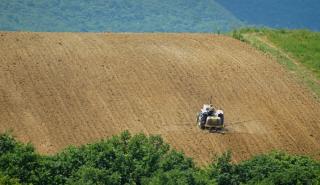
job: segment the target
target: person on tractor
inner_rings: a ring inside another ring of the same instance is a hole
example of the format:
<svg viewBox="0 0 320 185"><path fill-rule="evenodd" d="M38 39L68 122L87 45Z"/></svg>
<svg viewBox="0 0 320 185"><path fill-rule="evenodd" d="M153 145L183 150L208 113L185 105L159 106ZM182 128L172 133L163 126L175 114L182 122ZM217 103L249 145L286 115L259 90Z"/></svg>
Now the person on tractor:
<svg viewBox="0 0 320 185"><path fill-rule="evenodd" d="M211 107L209 109L207 114L209 115L207 116L213 116L215 112L215 110L213 106L211 104Z"/></svg>
<svg viewBox="0 0 320 185"><path fill-rule="evenodd" d="M208 116L213 116L215 112L215 110L213 106L211 104L210 107L206 108L206 110L201 113L201 122L205 123Z"/></svg>

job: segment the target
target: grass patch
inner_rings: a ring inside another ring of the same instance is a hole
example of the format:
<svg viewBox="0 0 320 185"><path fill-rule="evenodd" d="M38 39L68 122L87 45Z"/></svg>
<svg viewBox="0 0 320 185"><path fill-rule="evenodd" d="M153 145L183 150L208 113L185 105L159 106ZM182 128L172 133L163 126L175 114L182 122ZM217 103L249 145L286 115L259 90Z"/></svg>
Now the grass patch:
<svg viewBox="0 0 320 185"><path fill-rule="evenodd" d="M237 39L248 43L254 47L265 53L270 55L275 58L278 62L284 66L290 71L296 74L300 80L304 82L316 95L319 99L320 95L320 32L313 32L306 30L279 30L260 28L262 29L254 28L244 28L246 29L237 30L232 33L232 36Z"/></svg>
<svg viewBox="0 0 320 185"><path fill-rule="evenodd" d="M267 31L265 32L268 39L276 45L285 51L288 52L316 74L319 79L320 77L320 32L312 32L305 30L290 31L284 30L280 30L278 31Z"/></svg>

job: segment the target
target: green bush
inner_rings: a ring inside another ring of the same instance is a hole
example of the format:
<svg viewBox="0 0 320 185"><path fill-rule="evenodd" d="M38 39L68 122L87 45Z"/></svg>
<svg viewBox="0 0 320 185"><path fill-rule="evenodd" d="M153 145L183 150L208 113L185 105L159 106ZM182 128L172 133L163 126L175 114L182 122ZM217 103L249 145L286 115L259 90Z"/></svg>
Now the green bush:
<svg viewBox="0 0 320 185"><path fill-rule="evenodd" d="M232 35L232 37L243 42L245 41L245 40L242 34L241 30L233 30Z"/></svg>
<svg viewBox="0 0 320 185"><path fill-rule="evenodd" d="M192 159L187 157L182 153L170 148L170 146L164 142L160 136L152 136L148 137L142 134L138 134L133 136L128 132L123 132L122 134L99 142L78 147L70 147L52 156L44 156L37 154L31 144L23 144L17 141L9 134L0 134L0 185L35 184L66 184L70 185L81 184L87 185L100 184L164 184L168 185L179 184L192 184L196 185L215 184L223 185L252 184L320 184L320 163L309 158L301 156L295 156L277 152L256 156L249 160L236 164L231 162L231 152L226 152L211 163L208 167L200 168L196 166Z"/></svg>
<svg viewBox="0 0 320 185"><path fill-rule="evenodd" d="M22 182L31 183L37 179L38 174L37 169L39 166L39 162L40 156L34 152L34 147L30 144L23 144L18 142L11 136L7 133L0 135L0 170L3 174L12 178L18 179Z"/></svg>
<svg viewBox="0 0 320 185"><path fill-rule="evenodd" d="M210 178L212 178L216 179L217 183L220 185L230 185L239 184L239 177L237 171L237 167L236 165L231 163L231 154L230 150L219 157L211 164L209 168L209 172Z"/></svg>
<svg viewBox="0 0 320 185"><path fill-rule="evenodd" d="M320 163L313 160L307 157L290 155L280 152L271 152L273 153L257 156L248 161L244 161L237 166L241 178L240 181L243 182L253 184L256 182L267 182L270 184L288 185L295 184L315 184L320 183L319 179L320 175Z"/></svg>
<svg viewBox="0 0 320 185"><path fill-rule="evenodd" d="M107 184L120 185L121 183L121 175L118 173L110 173L110 171L103 169L96 168L88 166L84 166L79 169L74 175L67 180L66 184L71 185L80 185L78 184L85 185L102 185Z"/></svg>
<svg viewBox="0 0 320 185"><path fill-rule="evenodd" d="M17 179L11 178L8 176L4 175L0 173L0 185L20 185L19 180Z"/></svg>

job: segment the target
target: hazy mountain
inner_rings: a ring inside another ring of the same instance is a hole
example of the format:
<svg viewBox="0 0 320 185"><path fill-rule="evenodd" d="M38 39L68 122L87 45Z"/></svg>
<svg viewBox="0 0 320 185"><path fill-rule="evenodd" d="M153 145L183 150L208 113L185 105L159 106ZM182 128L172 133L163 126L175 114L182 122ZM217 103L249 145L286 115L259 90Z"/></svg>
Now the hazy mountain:
<svg viewBox="0 0 320 185"><path fill-rule="evenodd" d="M160 1L156 0L97 0L93 1L81 0L46 0L42 1L34 0L2 0L0 7L0 30L19 30L42 31L89 31L98 32L103 31L126 32L202 32L225 31L241 26L243 24L229 12L212 0L203 0L199 1L193 0L164 0Z"/></svg>
<svg viewBox="0 0 320 185"><path fill-rule="evenodd" d="M315 30L320 30L320 1L318 0L218 0L161 0L96 0L92 1L80 0L0 0L0 30L49 31L80 31L101 32L105 31L120 32L209 32L228 31L246 25L265 26L279 28L307 28Z"/></svg>
<svg viewBox="0 0 320 185"><path fill-rule="evenodd" d="M271 27L276 28L288 28L292 29L299 28L307 28L313 30L320 30L320 0L215 0L231 12L239 19L249 24L254 25L259 25Z"/></svg>

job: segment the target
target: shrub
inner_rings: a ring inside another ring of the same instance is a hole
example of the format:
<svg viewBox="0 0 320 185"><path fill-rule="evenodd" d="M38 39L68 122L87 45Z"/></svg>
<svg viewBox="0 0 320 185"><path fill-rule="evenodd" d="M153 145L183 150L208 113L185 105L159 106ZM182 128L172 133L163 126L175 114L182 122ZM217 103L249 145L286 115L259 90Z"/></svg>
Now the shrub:
<svg viewBox="0 0 320 185"><path fill-rule="evenodd" d="M209 169L209 173L210 177L216 179L217 183L220 185L230 185L239 184L239 177L236 170L237 166L236 165L231 163L231 152L229 151L223 154L219 157L210 165Z"/></svg>
<svg viewBox="0 0 320 185"><path fill-rule="evenodd" d="M23 144L16 141L12 136L7 133L0 135L0 150L1 148L0 157L0 171L2 171L4 175L14 178L20 179L21 182L31 183L37 179L37 169L39 165L39 161L40 157L35 153L34 148L31 144Z"/></svg>
<svg viewBox="0 0 320 185"><path fill-rule="evenodd" d="M245 41L245 40L240 30L233 30L232 35L232 37L243 42Z"/></svg>
<svg viewBox="0 0 320 185"><path fill-rule="evenodd" d="M309 158L301 156L296 156L278 152L256 156L249 160L237 164L231 163L231 152L227 152L220 156L207 167L202 169L197 167L191 158L186 157L183 153L170 149L169 145L163 142L162 138L158 136L152 136L148 137L142 134L138 134L133 136L128 132L124 132L119 136L114 136L109 139L79 147L70 147L57 154L50 156L42 156L36 153L32 144L23 144L17 141L9 134L0 134L0 185L36 184L82 184L86 185L101 184L191 184L199 185L212 184L226 185L243 184L315 184L320 183L320 163Z"/></svg>
<svg viewBox="0 0 320 185"><path fill-rule="evenodd" d="M4 175L0 173L0 185L20 185L19 181L18 180L18 179L11 178L8 176Z"/></svg>
<svg viewBox="0 0 320 185"><path fill-rule="evenodd" d="M319 179L320 175L320 163L313 160L307 157L303 156L299 156L289 155L282 152L273 152L269 154L260 155L255 157L250 160L242 162L238 166L239 174L241 178L240 181L245 183L249 183L262 182L262 181L267 182L271 184L280 184L284 185L297 184L313 184L320 183Z"/></svg>

